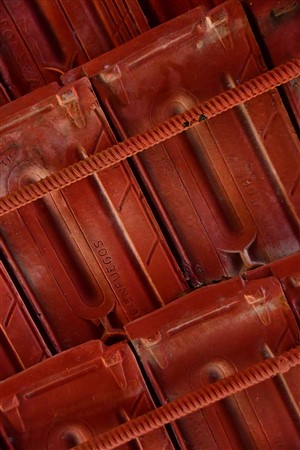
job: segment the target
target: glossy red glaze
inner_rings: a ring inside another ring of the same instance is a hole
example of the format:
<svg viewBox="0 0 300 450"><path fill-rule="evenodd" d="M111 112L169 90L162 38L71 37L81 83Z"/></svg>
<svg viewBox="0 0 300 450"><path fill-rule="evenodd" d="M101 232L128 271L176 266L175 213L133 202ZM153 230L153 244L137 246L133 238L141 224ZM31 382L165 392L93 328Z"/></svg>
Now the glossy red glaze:
<svg viewBox="0 0 300 450"><path fill-rule="evenodd" d="M124 162L116 167L46 197L16 213L9 215L1 221L1 230L3 237L5 254L14 265L18 276L26 284L37 309L63 349L100 336L122 331L122 325L174 299L186 289L186 284L131 173L128 163ZM39 92L39 97L34 93L4 107L6 120L2 123L2 159L1 172L2 192L8 192L81 159L87 155L105 148L115 141L112 133L92 91L88 79L83 79L60 90L53 84Z"/></svg>
<svg viewBox="0 0 300 450"><path fill-rule="evenodd" d="M1 391L0 408L2 433L8 449L18 448L20 450L50 450L67 449L132 418L153 409L154 405L131 350L125 342L106 347L99 341L91 341L54 357L7 380L0 384ZM173 447L165 431L161 428L148 434L129 444L122 446L122 450L129 449L153 449L172 450ZM34 423L34 434L31 432Z"/></svg>
<svg viewBox="0 0 300 450"><path fill-rule="evenodd" d="M128 334L162 403L169 401L212 382L230 375L268 357L278 354L296 345L299 338L299 331L292 313L287 303L279 282L274 278L245 282L238 277L216 285L202 288L145 317L125 326ZM295 368L285 375L279 376L202 410L176 422L174 428L182 449L239 449L249 445L253 448L279 448L283 446L287 448L296 448L298 441L298 421L297 404L299 397L298 383L300 372L299 368Z"/></svg>
<svg viewBox="0 0 300 450"><path fill-rule="evenodd" d="M300 194L298 179L300 162L299 143L277 92L270 92L217 117L134 158L136 169L172 244L178 253L183 271L193 286L236 275L251 267L269 262L299 250L299 216ZM89 77L104 108L122 138L144 131L165 119L260 73L265 67L259 50L242 8L237 2L226 2L204 16L202 8L198 8L151 31L65 75L63 81L71 81L85 74Z"/></svg>

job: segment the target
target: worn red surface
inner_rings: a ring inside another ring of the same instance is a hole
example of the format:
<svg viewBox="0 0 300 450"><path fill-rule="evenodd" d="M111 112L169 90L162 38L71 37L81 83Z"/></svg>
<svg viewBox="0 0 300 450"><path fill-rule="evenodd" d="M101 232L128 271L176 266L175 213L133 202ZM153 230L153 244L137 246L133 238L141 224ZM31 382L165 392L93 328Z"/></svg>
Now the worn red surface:
<svg viewBox="0 0 300 450"><path fill-rule="evenodd" d="M263 48L269 66L281 64L286 60L298 57L300 54L300 0L242 0L241 2L248 16L251 20L252 27L256 34L258 41ZM223 0L174 0L171 2L156 0L140 0L140 4L149 21L152 26L156 26L174 18L200 5L205 12L217 5L223 3ZM299 79L288 83L284 88L289 101L286 104L292 113L293 118L300 126L300 88Z"/></svg>
<svg viewBox="0 0 300 450"><path fill-rule="evenodd" d="M82 181L3 218L1 225L5 254L14 266L18 276L27 287L31 294L30 298L62 348L68 348L95 337L122 331L122 325L174 299L186 289L186 284L131 173L128 164L124 162L108 171ZM60 90L54 84L40 91L39 95L32 94L5 106L5 120L2 124L2 155L1 174L2 192L6 193L74 162L95 151L99 151L114 142L114 138L87 80L83 79Z"/></svg>
<svg viewBox="0 0 300 450"><path fill-rule="evenodd" d="M208 121L136 157L57 192L1 218L0 380L0 447L10 450L63 450L72 447L154 408L153 395L157 406L294 347L299 341L300 307L300 155L298 135L300 120L299 78L286 85ZM251 0L226 2L215 0L0 0L0 34L2 51L0 65L0 139L1 196L101 150L126 137L146 130L166 119L300 54L300 0ZM124 445L122 449L166 450L180 447L185 450L214 449L296 449L299 445L299 367L226 399L178 421ZM148 32L151 27L168 22Z"/></svg>
<svg viewBox="0 0 300 450"><path fill-rule="evenodd" d="M295 254L258 268L254 270L247 272L246 276L248 280L265 278L263 277L273 276L279 279L288 301L300 325L300 252Z"/></svg>
<svg viewBox="0 0 300 450"><path fill-rule="evenodd" d="M275 65L280 64L289 59L299 57L300 53L300 0L244 0L248 7L248 10L257 26L257 30L261 37L268 55L269 63ZM300 79L298 78L288 83L284 88L289 101L287 104L293 112L293 117L300 127Z"/></svg>
<svg viewBox="0 0 300 450"><path fill-rule="evenodd" d="M140 0L140 5L149 21L152 26L156 26L165 22L166 22L199 6L202 6L203 11L207 11L215 6L218 1L210 0L173 0L172 2L168 2L157 0ZM219 3L223 3L220 0Z"/></svg>
<svg viewBox="0 0 300 450"><path fill-rule="evenodd" d="M5 104L9 102L10 100L9 94L7 90L3 84L1 82L0 85L0 107Z"/></svg>
<svg viewBox="0 0 300 450"><path fill-rule="evenodd" d="M60 75L66 71L127 41L147 29L147 23L136 0L94 0L90 1L80 0L73 1L67 0L52 1L36 0L32 1L16 0L0 0L0 30L3 47L1 69L1 74L7 90L12 98L17 98L45 84L59 79Z"/></svg>
<svg viewBox="0 0 300 450"><path fill-rule="evenodd" d="M179 255L183 271L193 286L233 276L253 266L269 262L299 250L299 207L300 203L299 176L299 143L277 92L271 92L227 112L152 149L135 158L136 169L172 244ZM202 8L198 8L84 65L65 75L62 79L67 82L86 74L90 79L102 105L122 138L141 132L169 117L258 74L265 68L259 49L241 6L235 2L226 2L204 17Z"/></svg>
<svg viewBox="0 0 300 450"><path fill-rule="evenodd" d="M0 380L5 379L25 369L38 363L51 356L51 354L37 328L14 284L3 265L0 261L0 280L1 284L0 293Z"/></svg>
<svg viewBox="0 0 300 450"><path fill-rule="evenodd" d="M107 348L99 341L92 341L76 348L69 350L19 374L2 383L0 404L2 432L8 449L55 450L73 447L97 434L146 412L154 407L153 403L128 343L119 343ZM171 450L173 447L163 428L150 433L127 445L120 447L124 449L154 449ZM34 423L34 434L31 432Z"/></svg>
<svg viewBox="0 0 300 450"><path fill-rule="evenodd" d="M288 305L278 280L272 277L245 282L238 277L217 285L202 288L145 317L126 326L127 331L146 370L148 376L162 403L166 402L208 383L223 378L247 367L254 363L293 347L299 339L299 331L292 313ZM178 421L173 426L182 449L190 450L204 448L210 449L265 448L296 448L299 442L297 405L300 393L298 386L300 370L295 368L285 375L265 382Z"/></svg>

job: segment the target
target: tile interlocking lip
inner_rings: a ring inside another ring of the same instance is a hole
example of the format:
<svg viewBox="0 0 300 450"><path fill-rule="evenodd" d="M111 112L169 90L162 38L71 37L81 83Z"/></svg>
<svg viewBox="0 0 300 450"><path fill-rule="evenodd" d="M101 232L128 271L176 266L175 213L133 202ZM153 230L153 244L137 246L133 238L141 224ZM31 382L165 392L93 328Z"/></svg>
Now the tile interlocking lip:
<svg viewBox="0 0 300 450"><path fill-rule="evenodd" d="M134 419L79 445L73 447L73 450L95 450L100 449L104 450L113 449L135 438L143 435L173 421L184 417L198 410L262 382L279 374L287 372L293 367L300 365L300 345L273 358L269 358L233 375L203 387L200 389L178 398L171 402Z"/></svg>
<svg viewBox="0 0 300 450"><path fill-rule="evenodd" d="M242 84L212 98L194 107L163 122L150 130L127 139L108 148L99 154L95 154L60 171L31 184L0 199L0 217L16 210L52 192L56 191L87 177L98 171L113 166L121 161L156 145L202 122L250 100L296 78L300 75L300 57L272 69Z"/></svg>

